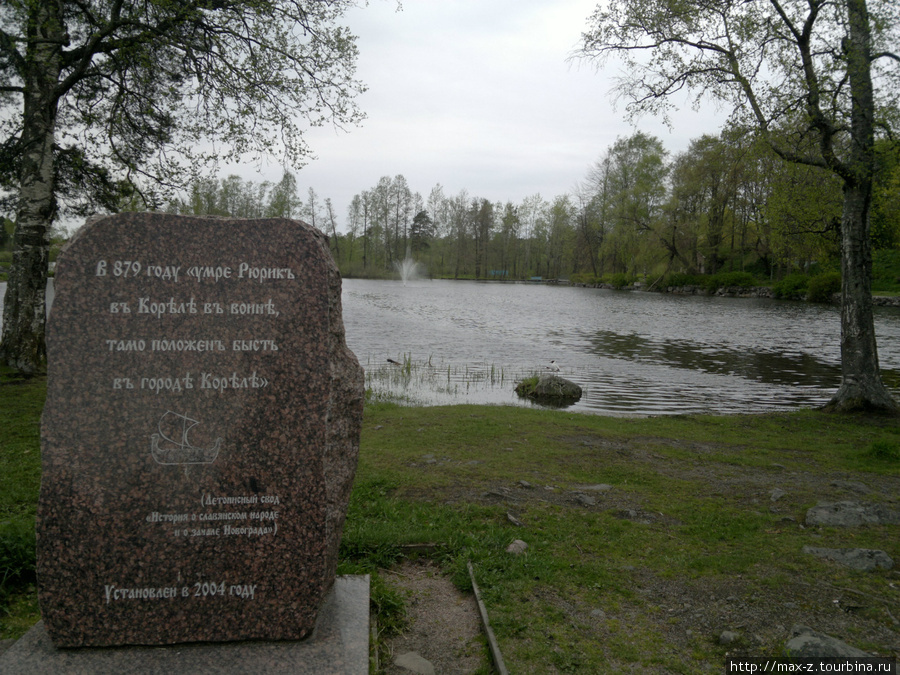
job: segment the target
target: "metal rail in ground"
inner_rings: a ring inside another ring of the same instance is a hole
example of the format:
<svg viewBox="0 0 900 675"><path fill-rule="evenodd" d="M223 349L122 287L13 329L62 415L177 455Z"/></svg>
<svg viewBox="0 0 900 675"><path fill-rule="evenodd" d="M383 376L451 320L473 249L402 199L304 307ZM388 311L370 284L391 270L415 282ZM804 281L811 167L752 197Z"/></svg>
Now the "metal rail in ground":
<svg viewBox="0 0 900 675"><path fill-rule="evenodd" d="M499 675L510 675L507 669L494 634L490 626L486 607L482 599L479 587L476 582L472 563L469 561L467 565L474 592L482 622L484 627L494 664Z"/></svg>

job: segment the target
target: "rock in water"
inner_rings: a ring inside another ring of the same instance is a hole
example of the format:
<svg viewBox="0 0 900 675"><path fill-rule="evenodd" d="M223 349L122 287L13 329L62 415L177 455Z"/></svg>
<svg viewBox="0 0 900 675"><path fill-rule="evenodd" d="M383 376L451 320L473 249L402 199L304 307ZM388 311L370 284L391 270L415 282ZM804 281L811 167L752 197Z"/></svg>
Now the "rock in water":
<svg viewBox="0 0 900 675"><path fill-rule="evenodd" d="M42 420L42 485L37 517L39 597L46 629L57 647L243 640L296 640L311 634L321 602L334 581L338 547L357 460L364 394L363 371L345 343L341 309L341 281L324 235L301 221L200 218L144 213L95 218L72 239L58 259L55 300L48 323L48 392Z"/></svg>
<svg viewBox="0 0 900 675"><path fill-rule="evenodd" d="M578 401L582 395L582 388L578 385L571 381L556 375L540 375L536 381L532 378L524 380L517 385L516 392L519 396L531 398L539 403L550 405L570 405Z"/></svg>

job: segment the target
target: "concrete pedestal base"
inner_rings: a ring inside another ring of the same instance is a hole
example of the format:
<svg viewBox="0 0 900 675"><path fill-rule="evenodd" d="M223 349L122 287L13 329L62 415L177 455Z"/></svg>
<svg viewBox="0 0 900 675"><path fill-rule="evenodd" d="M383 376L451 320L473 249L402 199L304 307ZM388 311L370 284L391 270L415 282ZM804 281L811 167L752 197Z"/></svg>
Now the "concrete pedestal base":
<svg viewBox="0 0 900 675"><path fill-rule="evenodd" d="M257 675L364 675L368 673L369 603L369 579L368 575L338 577L319 614L313 636L299 642L252 642L185 644L157 647L132 647L57 649L51 644L41 621L0 657L0 671L6 675L119 675L123 673L172 675L179 673L230 675L253 673Z"/></svg>

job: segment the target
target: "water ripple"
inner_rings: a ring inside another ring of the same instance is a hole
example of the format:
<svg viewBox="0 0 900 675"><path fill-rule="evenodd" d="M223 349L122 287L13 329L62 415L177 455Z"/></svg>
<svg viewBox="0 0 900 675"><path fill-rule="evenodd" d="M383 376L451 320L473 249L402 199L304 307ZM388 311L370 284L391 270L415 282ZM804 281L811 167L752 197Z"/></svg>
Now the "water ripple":
<svg viewBox="0 0 900 675"><path fill-rule="evenodd" d="M671 296L540 285L438 281L399 282L344 280L344 316L349 345L367 369L368 386L379 395L394 396L420 404L469 403L524 404L511 392L517 379L541 371L553 359L563 368L561 374L584 387L584 397L571 409L606 414L666 414L696 412L749 412L820 405L828 400L840 382L839 313L836 307L769 300ZM900 395L900 311L876 309L876 330L885 382ZM386 359L409 360L410 374L405 380L386 367Z"/></svg>

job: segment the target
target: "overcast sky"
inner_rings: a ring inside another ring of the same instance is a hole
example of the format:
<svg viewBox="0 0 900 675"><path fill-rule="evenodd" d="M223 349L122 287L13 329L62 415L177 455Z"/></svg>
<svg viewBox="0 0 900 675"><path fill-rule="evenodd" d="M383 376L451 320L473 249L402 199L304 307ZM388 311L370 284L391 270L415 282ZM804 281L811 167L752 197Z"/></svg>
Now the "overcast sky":
<svg viewBox="0 0 900 675"><path fill-rule="evenodd" d="M610 62L602 72L587 64L569 61L596 0L404 0L401 12L393 0L372 0L368 6L349 11L345 22L358 37L359 54L358 76L369 88L358 100L368 119L347 133L328 128L311 130L307 137L317 158L296 174L301 191L313 187L321 199L331 197L341 226L346 219L347 206L354 195L375 186L381 176L405 175L411 189L426 198L434 185L440 183L449 197L465 188L472 197L515 203L538 192L545 200L572 191L608 146L637 129L659 136L670 153L685 150L691 138L717 131L725 115L709 110L694 113L687 104L674 118L673 131L652 117L643 117L633 126L625 120L624 102L616 105L609 95L618 66ZM257 176L241 171L245 178L279 180L282 168L268 164Z"/></svg>

